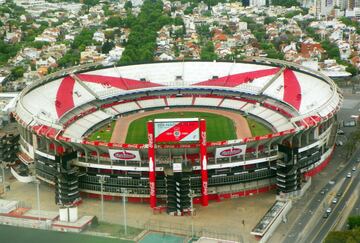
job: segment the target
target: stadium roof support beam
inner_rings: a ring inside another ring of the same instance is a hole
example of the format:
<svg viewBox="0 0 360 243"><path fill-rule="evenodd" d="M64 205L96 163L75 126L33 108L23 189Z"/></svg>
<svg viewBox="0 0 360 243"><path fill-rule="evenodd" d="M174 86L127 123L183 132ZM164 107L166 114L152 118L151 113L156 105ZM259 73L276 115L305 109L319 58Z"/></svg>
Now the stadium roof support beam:
<svg viewBox="0 0 360 243"><path fill-rule="evenodd" d="M268 81L260 91L259 94L263 94L263 93L277 78L285 71L286 67L287 66L283 66L274 76L275 77L270 78L272 79Z"/></svg>
<svg viewBox="0 0 360 243"><path fill-rule="evenodd" d="M92 95L98 100L100 99L98 95L85 84L76 74L72 73L69 74L71 78L72 78L78 83Z"/></svg>

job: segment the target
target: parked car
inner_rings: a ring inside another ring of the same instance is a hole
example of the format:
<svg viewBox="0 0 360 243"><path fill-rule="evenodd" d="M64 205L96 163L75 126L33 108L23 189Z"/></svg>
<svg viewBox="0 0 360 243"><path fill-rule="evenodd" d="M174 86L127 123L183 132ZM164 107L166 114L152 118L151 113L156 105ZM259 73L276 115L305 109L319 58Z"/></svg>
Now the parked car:
<svg viewBox="0 0 360 243"><path fill-rule="evenodd" d="M335 197L332 201L333 204L336 204L338 201L339 200Z"/></svg>
<svg viewBox="0 0 360 243"><path fill-rule="evenodd" d="M341 197L342 196L342 192L338 192L337 195L337 197Z"/></svg>
<svg viewBox="0 0 360 243"><path fill-rule="evenodd" d="M344 131L339 129L338 131L337 129L337 134L340 135L344 135L345 134Z"/></svg>
<svg viewBox="0 0 360 243"><path fill-rule="evenodd" d="M356 171L356 168L355 165L352 169L352 171Z"/></svg>
<svg viewBox="0 0 360 243"><path fill-rule="evenodd" d="M348 172L346 177L349 178L353 177L352 176L351 172Z"/></svg>
<svg viewBox="0 0 360 243"><path fill-rule="evenodd" d="M326 213L330 214L332 212L332 208L330 206L328 209L327 207Z"/></svg>
<svg viewBox="0 0 360 243"><path fill-rule="evenodd" d="M336 145L341 146L343 145L343 142L341 141L336 141Z"/></svg>

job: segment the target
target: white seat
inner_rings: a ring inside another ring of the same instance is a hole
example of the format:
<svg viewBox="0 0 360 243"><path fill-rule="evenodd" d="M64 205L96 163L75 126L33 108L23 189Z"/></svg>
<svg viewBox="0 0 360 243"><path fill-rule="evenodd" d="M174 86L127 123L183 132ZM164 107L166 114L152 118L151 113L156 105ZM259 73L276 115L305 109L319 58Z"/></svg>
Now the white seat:
<svg viewBox="0 0 360 243"><path fill-rule="evenodd" d="M156 98L158 99L141 100L137 101L143 109L144 108L149 108L158 107L162 107L166 106L165 102L163 98Z"/></svg>
<svg viewBox="0 0 360 243"><path fill-rule="evenodd" d="M194 105L203 106L216 106L214 107L218 106L222 99L223 98L219 98L203 97L196 97Z"/></svg>
<svg viewBox="0 0 360 243"><path fill-rule="evenodd" d="M168 104L170 106L180 106L191 105L192 103L193 98L191 97L169 97L171 98L167 98Z"/></svg>

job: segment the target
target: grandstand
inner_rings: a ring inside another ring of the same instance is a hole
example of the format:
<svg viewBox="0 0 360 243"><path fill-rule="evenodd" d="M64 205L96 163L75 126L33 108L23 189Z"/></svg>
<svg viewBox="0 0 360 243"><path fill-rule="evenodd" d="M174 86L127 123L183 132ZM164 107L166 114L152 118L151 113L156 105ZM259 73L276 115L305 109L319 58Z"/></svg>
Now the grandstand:
<svg viewBox="0 0 360 243"><path fill-rule="evenodd" d="M304 180L320 171L329 161L333 150L336 133L336 114L342 102L342 94L332 80L320 73L295 64L268 59L254 58L254 62L170 62L108 67L86 65L58 72L35 82L23 90L18 100L14 114L19 124L22 144L21 150L35 161L37 178L62 188L63 194L56 196L61 204L71 203L79 197L80 193L85 197L98 197L101 192L100 177L105 180L103 193L110 198L124 196L120 188L126 188L129 200L133 202L149 202L152 195L156 200L152 207L165 203L170 212L185 213L190 199L186 190L178 196L173 190L177 182L195 193L194 203L208 204L204 201L251 195L276 189L278 193L291 193L300 189ZM269 127L271 134L226 141L204 142L204 149L198 143L155 144L154 154L150 156L152 144L121 144L87 140L85 136L116 118L150 110L171 109L175 107L191 107L219 109L240 113ZM182 164L181 174L173 171L175 163Z"/></svg>

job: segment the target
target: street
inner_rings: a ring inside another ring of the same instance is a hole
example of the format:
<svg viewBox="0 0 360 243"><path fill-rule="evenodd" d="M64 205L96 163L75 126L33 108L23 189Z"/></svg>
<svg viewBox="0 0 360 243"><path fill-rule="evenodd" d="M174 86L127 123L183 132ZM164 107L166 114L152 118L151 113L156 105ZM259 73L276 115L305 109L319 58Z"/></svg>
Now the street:
<svg viewBox="0 0 360 243"><path fill-rule="evenodd" d="M335 225L341 228L340 222L346 225L345 212L350 210L342 210L348 205L350 201L354 204L351 214L358 213L360 207L359 198L351 197L353 193L359 185L359 164L357 161L360 156L360 150L355 151L350 160L346 160L346 151L345 146L337 146L332 159L326 168L312 179L311 186L302 198L293 201L293 208L287 216L287 223L281 224L268 242L283 242L287 243L300 242L321 242L326 236L329 231L335 229ZM347 94L342 108L339 112L338 117L338 121L349 121L351 116L359 113L360 103L359 95ZM337 141L342 141L344 145L351 132L355 131L358 127L341 127L345 134L337 136ZM338 192L343 192L336 205L331 202ZM326 210L329 206L333 209L327 218L323 218ZM346 179L346 174L351 171L353 175L351 178ZM357 167L356 172L351 170L355 164Z"/></svg>

